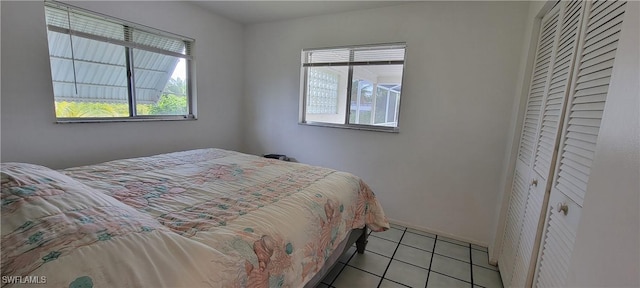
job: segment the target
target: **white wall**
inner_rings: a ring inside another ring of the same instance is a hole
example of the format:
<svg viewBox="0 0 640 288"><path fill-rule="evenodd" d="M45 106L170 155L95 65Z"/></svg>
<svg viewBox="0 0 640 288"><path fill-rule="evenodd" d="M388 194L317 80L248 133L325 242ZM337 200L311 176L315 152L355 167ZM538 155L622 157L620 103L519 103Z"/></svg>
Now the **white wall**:
<svg viewBox="0 0 640 288"><path fill-rule="evenodd" d="M572 256L567 283L569 287L640 287L640 119L640 55L640 2L628 1L614 68L597 144L596 151Z"/></svg>
<svg viewBox="0 0 640 288"><path fill-rule="evenodd" d="M43 6L43 1L23 2L1 1L1 7L1 59L2 63L1 104L1 160L37 163L58 168L94 163L108 160L204 147L241 149L242 144L241 101L243 94L243 26L208 13L190 4L175 2L104 2L96 1L80 2L74 1L70 4L123 19L196 39L194 54L196 64L198 121L123 123L55 124L52 89Z"/></svg>
<svg viewBox="0 0 640 288"><path fill-rule="evenodd" d="M527 2L417 2L398 6L247 26L245 32L245 135L248 151L255 153L285 153L303 162L345 170L362 177L376 192L389 218L403 223L486 245L493 238L494 216L499 195L501 179L515 95L520 95L517 86L528 10ZM326 47L391 42L407 42L407 51L399 134L298 125L300 70L300 51L304 48Z"/></svg>

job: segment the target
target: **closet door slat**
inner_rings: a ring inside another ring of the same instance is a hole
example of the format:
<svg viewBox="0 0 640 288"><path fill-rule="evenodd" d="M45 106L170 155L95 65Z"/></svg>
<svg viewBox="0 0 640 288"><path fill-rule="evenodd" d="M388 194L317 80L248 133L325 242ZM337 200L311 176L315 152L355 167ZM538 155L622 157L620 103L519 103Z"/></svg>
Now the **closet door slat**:
<svg viewBox="0 0 640 288"><path fill-rule="evenodd" d="M580 208L571 198L552 190L552 194L550 198L543 237L541 245L542 247L538 265L537 276L534 287L566 287L567 274L569 269L573 247L575 241L577 228L581 214ZM556 204L566 204L568 208L566 216L562 211L558 210Z"/></svg>

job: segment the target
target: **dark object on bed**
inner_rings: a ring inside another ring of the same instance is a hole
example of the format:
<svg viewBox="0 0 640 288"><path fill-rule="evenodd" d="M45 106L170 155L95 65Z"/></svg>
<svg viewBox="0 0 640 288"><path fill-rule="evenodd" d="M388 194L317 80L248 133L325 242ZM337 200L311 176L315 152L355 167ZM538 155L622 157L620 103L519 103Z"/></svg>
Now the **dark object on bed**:
<svg viewBox="0 0 640 288"><path fill-rule="evenodd" d="M282 154L268 154L264 155L265 158L276 159L289 162L291 160L286 155Z"/></svg>

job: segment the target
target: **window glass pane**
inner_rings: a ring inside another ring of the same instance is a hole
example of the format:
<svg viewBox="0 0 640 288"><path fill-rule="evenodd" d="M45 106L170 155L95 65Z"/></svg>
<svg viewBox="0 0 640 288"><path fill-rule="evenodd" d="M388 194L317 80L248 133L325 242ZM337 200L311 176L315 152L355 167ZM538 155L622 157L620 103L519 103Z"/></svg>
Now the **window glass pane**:
<svg viewBox="0 0 640 288"><path fill-rule="evenodd" d="M136 111L138 115L188 115L187 78L186 60L177 57L135 49L133 51L134 80L136 95Z"/></svg>
<svg viewBox="0 0 640 288"><path fill-rule="evenodd" d="M334 66L330 67L306 67L307 74L306 85L306 120L312 122L320 122L338 124L344 124L346 111L346 105L348 70L348 66Z"/></svg>
<svg viewBox="0 0 640 288"><path fill-rule="evenodd" d="M70 37L66 34L48 31L49 50L55 103L56 117L65 118L88 117L125 117L129 116L126 70L124 47L99 41L74 36ZM71 41L73 41L73 59L71 49Z"/></svg>
<svg viewBox="0 0 640 288"><path fill-rule="evenodd" d="M399 94L396 92L391 92L389 96L389 103L387 111L387 123L393 122L397 122L397 118L396 107L398 96Z"/></svg>
<svg viewBox="0 0 640 288"><path fill-rule="evenodd" d="M376 125L385 126L397 127L397 117L396 112L397 102L400 96L399 91L402 79L402 71L403 65L367 65L365 66L354 66L353 71L353 81L350 112L350 119L349 123L354 124ZM373 98L375 98L375 110L374 107ZM373 96L374 86L376 87L375 92Z"/></svg>
<svg viewBox="0 0 640 288"><path fill-rule="evenodd" d="M338 111L338 93L340 74L336 71L332 71L332 69L328 67L320 67L316 68L308 68L307 89L307 114L336 114Z"/></svg>
<svg viewBox="0 0 640 288"><path fill-rule="evenodd" d="M363 79L356 79L355 68L354 70L354 78L352 85L351 106L350 115L350 119L349 123L354 124L372 124L372 120L373 96L373 83L367 80Z"/></svg>
<svg viewBox="0 0 640 288"><path fill-rule="evenodd" d="M375 115L374 124L386 123L387 106L388 104L387 102L388 98L389 90L383 87L379 86L378 86L376 91L377 91L375 107Z"/></svg>

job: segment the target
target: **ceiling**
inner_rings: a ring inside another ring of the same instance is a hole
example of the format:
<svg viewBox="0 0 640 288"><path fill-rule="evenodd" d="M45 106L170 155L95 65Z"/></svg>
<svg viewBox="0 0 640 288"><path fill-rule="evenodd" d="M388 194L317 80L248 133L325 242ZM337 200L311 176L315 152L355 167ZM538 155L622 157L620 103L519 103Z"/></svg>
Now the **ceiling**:
<svg viewBox="0 0 640 288"><path fill-rule="evenodd" d="M246 24L283 20L319 15L366 9L396 5L406 3L406 1L394 0L396 1L319 1L307 0L305 1L192 1L193 4L219 15L239 23Z"/></svg>

